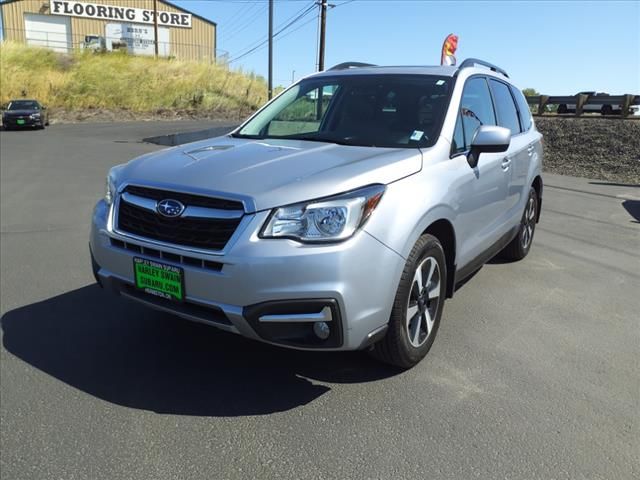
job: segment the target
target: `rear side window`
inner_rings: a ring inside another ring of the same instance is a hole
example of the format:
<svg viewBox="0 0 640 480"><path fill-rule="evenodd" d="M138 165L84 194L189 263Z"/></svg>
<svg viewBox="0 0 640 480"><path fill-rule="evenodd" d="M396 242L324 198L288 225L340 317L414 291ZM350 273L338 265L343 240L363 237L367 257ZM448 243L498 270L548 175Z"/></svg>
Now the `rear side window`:
<svg viewBox="0 0 640 480"><path fill-rule="evenodd" d="M494 96L495 105L498 118L498 125L510 129L513 136L520 133L520 125L515 104L509 88L506 84L492 79L489 79Z"/></svg>
<svg viewBox="0 0 640 480"><path fill-rule="evenodd" d="M461 101L460 112L454 133L454 141L452 147L452 153L463 152L469 150L473 136L478 128L483 125L496 125L496 121L490 93L486 80L482 77L476 77L468 80L465 85Z"/></svg>
<svg viewBox="0 0 640 480"><path fill-rule="evenodd" d="M528 103L525 98L522 92L516 88L512 86L511 90L516 101L519 113L520 120L523 132L528 131L531 127L532 123L531 112Z"/></svg>

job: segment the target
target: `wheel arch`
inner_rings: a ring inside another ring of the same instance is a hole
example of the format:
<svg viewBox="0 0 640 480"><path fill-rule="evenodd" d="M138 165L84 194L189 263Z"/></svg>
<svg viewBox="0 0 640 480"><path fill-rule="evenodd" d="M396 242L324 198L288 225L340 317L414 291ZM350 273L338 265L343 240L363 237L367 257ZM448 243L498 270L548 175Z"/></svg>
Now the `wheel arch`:
<svg viewBox="0 0 640 480"><path fill-rule="evenodd" d="M540 218L542 202L543 186L543 182L541 176L537 175L532 182L532 186L536 192L538 200L538 208L536 222L537 223L539 222Z"/></svg>
<svg viewBox="0 0 640 480"><path fill-rule="evenodd" d="M456 258L456 237L454 228L449 220L442 218L431 223L421 234L429 234L435 236L440 242L443 248L445 255L447 271L447 282L446 293L447 299L453 296L455 284Z"/></svg>

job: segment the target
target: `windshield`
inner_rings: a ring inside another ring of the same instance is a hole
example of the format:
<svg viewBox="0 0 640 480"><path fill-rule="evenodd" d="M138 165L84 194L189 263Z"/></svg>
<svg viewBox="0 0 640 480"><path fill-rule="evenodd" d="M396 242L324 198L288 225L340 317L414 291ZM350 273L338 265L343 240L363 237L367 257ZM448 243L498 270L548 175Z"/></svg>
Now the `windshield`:
<svg viewBox="0 0 640 480"><path fill-rule="evenodd" d="M298 139L330 142L349 145L412 148L431 146L437 140L448 104L452 78L428 75L350 75L304 80L287 90L245 124L234 136L249 138L259 138Z"/></svg>
<svg viewBox="0 0 640 480"><path fill-rule="evenodd" d="M39 110L40 108L38 102L34 101L20 100L22 101L13 101L8 105L8 110Z"/></svg>

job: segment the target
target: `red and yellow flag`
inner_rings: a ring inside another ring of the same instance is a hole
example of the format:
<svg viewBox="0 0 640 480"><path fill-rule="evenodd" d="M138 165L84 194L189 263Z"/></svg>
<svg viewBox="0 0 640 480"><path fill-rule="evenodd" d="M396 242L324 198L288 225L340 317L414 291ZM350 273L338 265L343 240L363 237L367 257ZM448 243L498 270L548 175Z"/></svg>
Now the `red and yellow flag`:
<svg viewBox="0 0 640 480"><path fill-rule="evenodd" d="M441 58L441 65L456 65L456 60L455 53L457 49L458 41L458 36L454 34L449 34L446 38L443 44Z"/></svg>

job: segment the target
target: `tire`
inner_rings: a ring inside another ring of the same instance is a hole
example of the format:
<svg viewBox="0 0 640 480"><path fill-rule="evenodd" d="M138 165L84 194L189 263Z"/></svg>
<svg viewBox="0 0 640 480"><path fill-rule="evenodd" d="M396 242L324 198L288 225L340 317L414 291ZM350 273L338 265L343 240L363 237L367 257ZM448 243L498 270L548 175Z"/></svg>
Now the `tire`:
<svg viewBox="0 0 640 480"><path fill-rule="evenodd" d="M566 114L568 110L567 109L567 105L565 104L560 104L558 108L558 113L561 114Z"/></svg>
<svg viewBox="0 0 640 480"><path fill-rule="evenodd" d="M612 115L613 113L613 109L611 105L603 105L601 109L601 115Z"/></svg>
<svg viewBox="0 0 640 480"><path fill-rule="evenodd" d="M436 237L427 234L420 237L414 246L406 262L396 294L387 332L384 338L373 346L371 354L380 361L405 369L413 367L425 357L433 343L439 326L446 295L447 273L445 255L442 246ZM418 282L421 282L421 293L418 288Z"/></svg>
<svg viewBox="0 0 640 480"><path fill-rule="evenodd" d="M534 188L530 188L527 201L518 232L514 239L505 247L499 255L502 259L513 261L519 261L526 257L531 247L535 230L538 214L539 203L537 194Z"/></svg>

